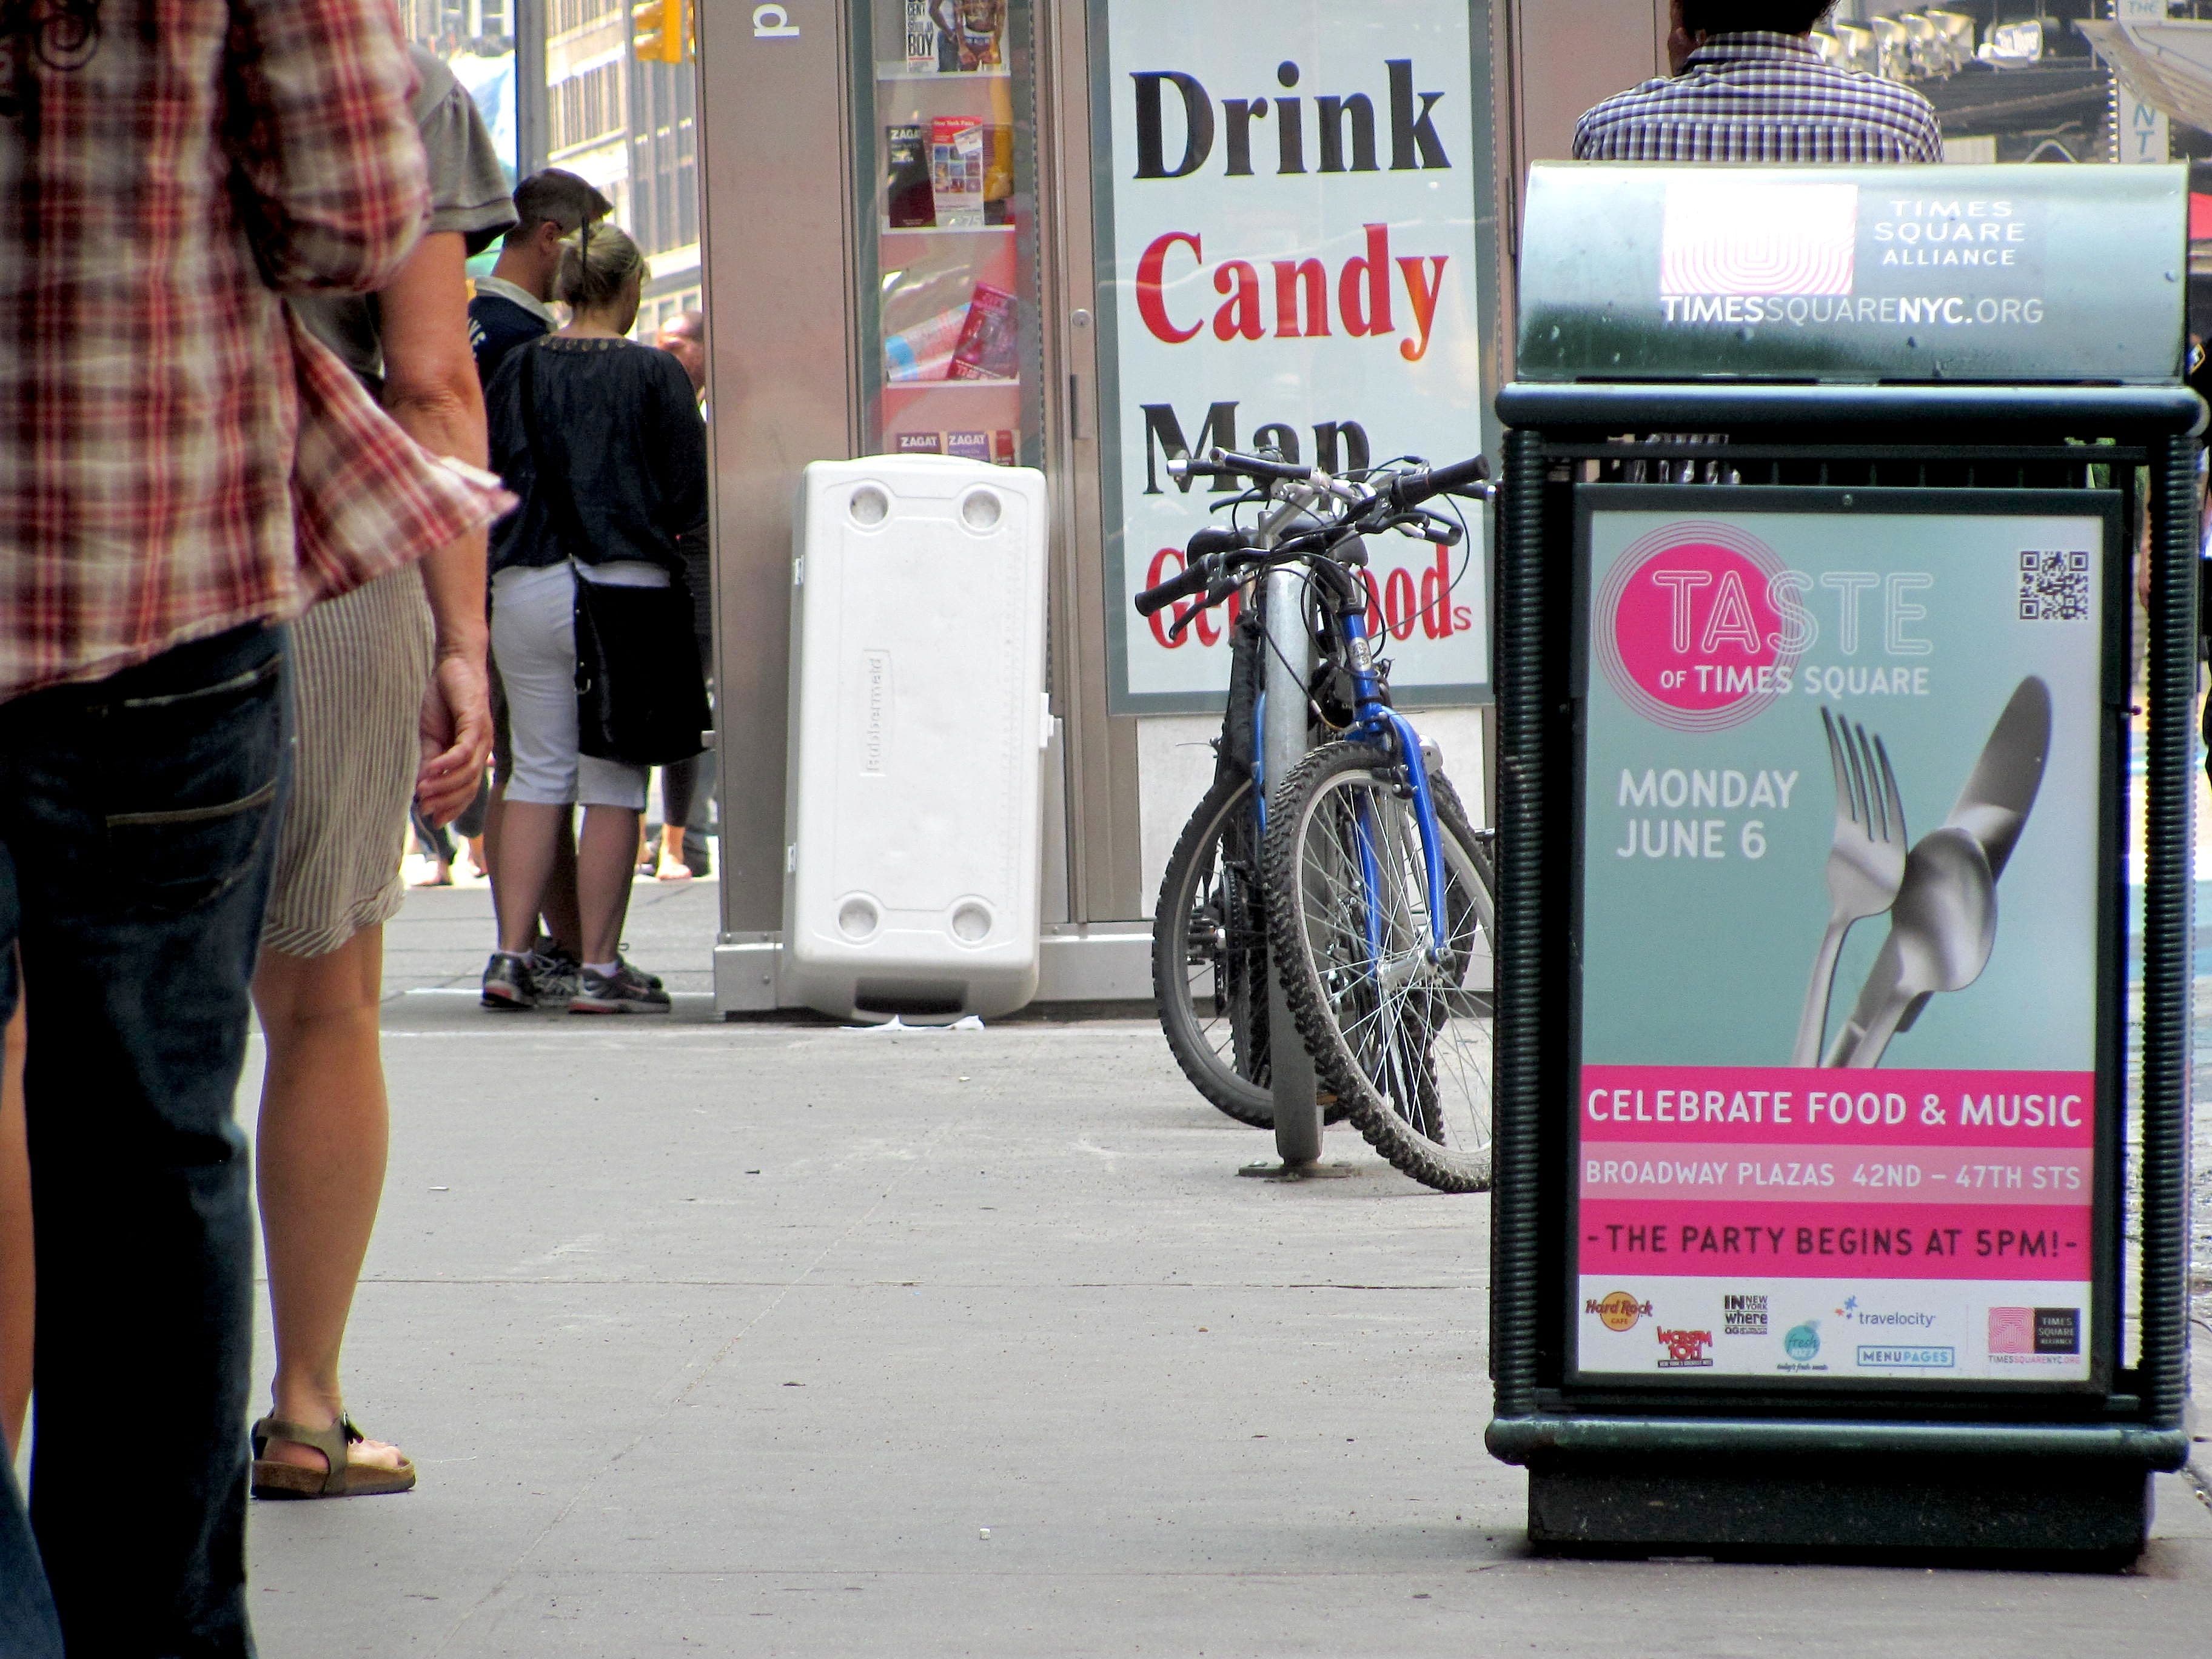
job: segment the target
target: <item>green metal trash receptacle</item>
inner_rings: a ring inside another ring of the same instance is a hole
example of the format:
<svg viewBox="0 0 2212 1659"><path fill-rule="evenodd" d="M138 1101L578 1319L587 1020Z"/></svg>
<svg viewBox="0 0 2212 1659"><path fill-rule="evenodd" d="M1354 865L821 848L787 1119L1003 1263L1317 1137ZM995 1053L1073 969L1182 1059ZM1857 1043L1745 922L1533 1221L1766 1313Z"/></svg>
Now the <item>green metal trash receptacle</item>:
<svg viewBox="0 0 2212 1659"><path fill-rule="evenodd" d="M2197 618L2197 398L2183 385L2187 192L2182 167L1709 168L1566 165L1534 169L1523 242L1517 380L1498 398L1506 435L1498 533L1499 897L1491 1450L1528 1468L1531 1539L1559 1550L2132 1559L2145 1539L2150 1475L2185 1461L2191 860ZM2135 527L2148 520L2148 694L2136 709L2130 647ZM2130 824L2130 769L2143 775L2148 811Z"/></svg>

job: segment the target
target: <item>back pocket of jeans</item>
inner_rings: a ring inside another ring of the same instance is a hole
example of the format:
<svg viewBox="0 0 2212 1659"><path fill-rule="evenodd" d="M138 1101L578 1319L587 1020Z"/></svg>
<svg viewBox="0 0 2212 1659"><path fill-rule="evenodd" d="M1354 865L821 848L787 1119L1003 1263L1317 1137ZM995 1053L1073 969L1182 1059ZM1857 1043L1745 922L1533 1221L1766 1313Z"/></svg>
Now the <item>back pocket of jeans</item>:
<svg viewBox="0 0 2212 1659"><path fill-rule="evenodd" d="M284 732L281 665L274 659L212 685L112 703L104 710L103 817L115 896L127 914L179 915L210 903L253 870L282 805Z"/></svg>

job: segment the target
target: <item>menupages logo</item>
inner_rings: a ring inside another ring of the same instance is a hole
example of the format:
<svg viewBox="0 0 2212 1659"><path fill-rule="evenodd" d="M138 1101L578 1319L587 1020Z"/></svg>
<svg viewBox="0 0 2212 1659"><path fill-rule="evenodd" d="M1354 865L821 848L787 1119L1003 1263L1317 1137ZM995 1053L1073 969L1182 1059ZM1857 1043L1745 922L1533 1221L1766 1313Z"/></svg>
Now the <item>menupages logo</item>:
<svg viewBox="0 0 2212 1659"><path fill-rule="evenodd" d="M1599 667L1622 701L1646 720L1680 732L1711 732L1734 726L1754 717L1790 690L1790 675L1808 640L1790 583L1802 582L1763 542L1728 524L1685 520L1639 539L1616 559L1600 585L1593 633Z"/></svg>

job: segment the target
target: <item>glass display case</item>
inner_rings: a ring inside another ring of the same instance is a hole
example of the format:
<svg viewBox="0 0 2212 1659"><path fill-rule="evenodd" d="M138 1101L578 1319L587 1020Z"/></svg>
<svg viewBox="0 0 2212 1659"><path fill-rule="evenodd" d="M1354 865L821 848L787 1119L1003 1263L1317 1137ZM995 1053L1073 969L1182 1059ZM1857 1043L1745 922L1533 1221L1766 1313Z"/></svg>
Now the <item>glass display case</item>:
<svg viewBox="0 0 2212 1659"><path fill-rule="evenodd" d="M862 213L860 272L875 293L861 299L866 439L877 453L941 453L1012 465L1041 464L1035 143L1030 6L1024 0L860 0L867 23L854 31L865 57L859 108L873 111L860 155L873 155L873 189L856 192Z"/></svg>

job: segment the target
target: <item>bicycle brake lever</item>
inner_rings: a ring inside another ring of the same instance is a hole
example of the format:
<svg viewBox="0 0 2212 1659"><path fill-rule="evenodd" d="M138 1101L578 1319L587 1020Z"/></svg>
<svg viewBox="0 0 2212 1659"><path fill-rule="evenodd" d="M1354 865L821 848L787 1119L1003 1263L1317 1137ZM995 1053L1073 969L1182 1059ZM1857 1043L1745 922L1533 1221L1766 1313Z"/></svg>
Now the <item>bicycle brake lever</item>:
<svg viewBox="0 0 2212 1659"><path fill-rule="evenodd" d="M1178 639L1202 613L1225 601L1242 582L1224 579L1210 586L1200 599L1179 618L1170 629L1170 640Z"/></svg>

